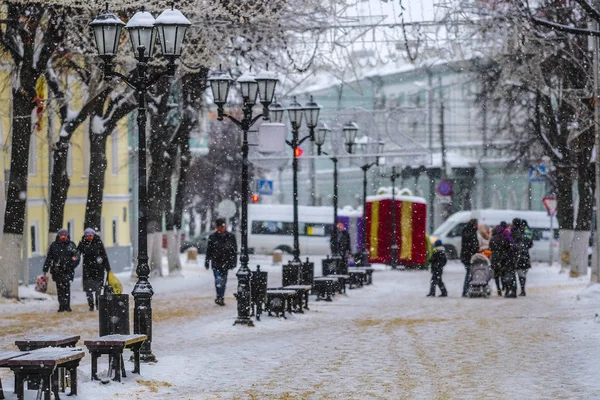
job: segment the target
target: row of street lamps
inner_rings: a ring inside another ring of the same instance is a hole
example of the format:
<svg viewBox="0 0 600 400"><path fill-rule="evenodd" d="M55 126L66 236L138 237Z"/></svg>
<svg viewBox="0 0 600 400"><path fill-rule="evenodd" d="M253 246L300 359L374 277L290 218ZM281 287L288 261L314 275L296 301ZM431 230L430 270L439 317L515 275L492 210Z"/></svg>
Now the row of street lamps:
<svg viewBox="0 0 600 400"><path fill-rule="evenodd" d="M143 362L157 361L151 349L152 337L152 316L151 299L154 292L149 280L147 229L148 203L147 198L146 149L146 97L148 88L156 83L163 76L173 77L176 69L175 62L181 55L185 34L191 23L181 12L172 6L163 12L155 19L150 12L142 9L134 14L126 25L118 16L108 11L108 4L106 10L90 23L99 57L103 60L105 78L117 76L136 91L138 105L137 123L139 139L138 160L139 180L138 251L136 272L138 279L132 292L134 299L134 333L147 335L148 339L141 348L140 355ZM241 121L226 113L224 109L233 80L228 72L219 69L208 78L214 101L218 109L218 120L231 119L243 132L242 150L241 243L240 267L236 275L238 279L237 297L238 303L236 324L253 325L250 315L250 283L251 271L248 266L248 202L249 188L248 165L248 130L260 118L281 123L286 110L292 127L292 140L286 143L293 148L293 169L294 237L293 262L300 264L298 221L298 147L307 139L317 144L319 154L330 129L323 123L317 130L320 108L312 99L303 107L295 99L287 109L274 101L274 94L278 80L274 72L264 71L255 76L249 73L244 74L237 79L243 101ZM128 31L133 53L137 61L135 73L131 76L124 75L114 70L114 59L117 55L123 26ZM149 77L148 72L148 63L153 57L157 33L159 38L163 57L168 61L167 68ZM348 152L352 153L358 130L356 123L350 121L343 128L345 142ZM337 157L331 156L334 166L334 232L336 236L333 255L338 257L337 228ZM363 224L363 263L368 263L368 253L366 245L366 224ZM363 184L363 198L366 202L366 171L373 165L378 164L378 158L376 163L366 164L361 167L365 172ZM299 139L299 130L304 118L310 133ZM263 107L261 115L253 116L253 109L258 98ZM379 144L378 153L382 152L382 144Z"/></svg>

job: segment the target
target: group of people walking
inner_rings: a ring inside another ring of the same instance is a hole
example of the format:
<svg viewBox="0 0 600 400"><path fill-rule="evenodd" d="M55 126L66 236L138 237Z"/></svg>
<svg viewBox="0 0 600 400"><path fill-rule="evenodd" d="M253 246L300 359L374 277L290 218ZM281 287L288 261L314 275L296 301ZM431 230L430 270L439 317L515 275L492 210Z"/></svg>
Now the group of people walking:
<svg viewBox="0 0 600 400"><path fill-rule="evenodd" d="M110 265L105 248L100 238L92 228L86 228L83 236L78 245L71 241L68 231L64 229L60 229L55 240L49 247L43 269L44 276L50 273L56 285L59 307L58 312L71 312L70 304L71 292L71 283L74 279L76 269L80 262L81 257L83 257L83 286L87 299L90 311L94 311L94 307L98 310L98 299L105 281L105 273L110 272Z"/></svg>
<svg viewBox="0 0 600 400"><path fill-rule="evenodd" d="M463 227L460 258L466 270L462 296L466 298L471 278L471 258L478 253L482 253L491 258L491 267L493 271L498 295L509 298L517 297L517 276L521 289L520 296L526 296L526 276L531 264L529 249L533 246L532 233L526 220L516 218L509 224L503 221L491 230L486 224L479 225L477 219L472 219Z"/></svg>

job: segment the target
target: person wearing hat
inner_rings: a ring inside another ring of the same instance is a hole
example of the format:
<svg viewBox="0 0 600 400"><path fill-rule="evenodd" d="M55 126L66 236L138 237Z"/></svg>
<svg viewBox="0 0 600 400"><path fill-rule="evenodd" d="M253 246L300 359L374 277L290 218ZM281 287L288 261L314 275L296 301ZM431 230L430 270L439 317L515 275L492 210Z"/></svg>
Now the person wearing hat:
<svg viewBox="0 0 600 400"><path fill-rule="evenodd" d="M221 306L225 306L224 299L225 291L226 287L228 270L236 267L237 259L237 243L234 235L226 230L225 218L216 218L216 231L211 234L208 239L205 263L205 267L207 270L212 266L215 282L216 296L215 303Z"/></svg>
<svg viewBox="0 0 600 400"><path fill-rule="evenodd" d="M56 283L59 306L58 312L71 312L70 303L70 286L71 282L74 278L74 271L80 260L75 243L70 240L67 229L60 229L54 242L49 247L43 269L44 276L49 272Z"/></svg>
<svg viewBox="0 0 600 400"><path fill-rule="evenodd" d="M98 310L98 302L102 287L105 281L105 270L107 274L110 270L110 266L107 254L104 246L100 238L92 228L85 228L84 235L76 248L83 257L83 288L86 294L90 312L94 310L94 305Z"/></svg>
<svg viewBox="0 0 600 400"><path fill-rule="evenodd" d="M447 258L445 253L445 249L443 245L441 240L435 240L434 246L433 253L430 260L431 264L431 268L432 276L430 286L430 291L427 297L435 297L436 285L440 288L441 293L440 297L447 297L447 292L444 284L442 278L443 269L447 262Z"/></svg>

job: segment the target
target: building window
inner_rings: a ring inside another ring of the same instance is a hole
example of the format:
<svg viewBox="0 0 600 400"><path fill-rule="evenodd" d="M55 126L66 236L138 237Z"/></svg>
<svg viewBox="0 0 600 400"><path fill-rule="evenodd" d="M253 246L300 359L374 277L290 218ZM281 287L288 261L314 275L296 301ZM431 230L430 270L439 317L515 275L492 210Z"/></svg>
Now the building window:
<svg viewBox="0 0 600 400"><path fill-rule="evenodd" d="M105 219L103 216L101 219L100 233L100 237L103 242L105 241L104 233L105 229Z"/></svg>
<svg viewBox="0 0 600 400"><path fill-rule="evenodd" d="M31 177L36 175L37 163L37 137L35 133L31 134L31 139L29 151L29 158L28 173Z"/></svg>
<svg viewBox="0 0 600 400"><path fill-rule="evenodd" d="M33 254L41 252L40 251L39 237L38 230L38 224L39 223L35 222L30 226L31 253Z"/></svg>
<svg viewBox="0 0 600 400"><path fill-rule="evenodd" d="M112 241L113 245L116 245L118 242L118 218L114 217L112 223Z"/></svg>
<svg viewBox="0 0 600 400"><path fill-rule="evenodd" d="M73 161L72 146L70 142L69 144L67 158L67 172L69 177L71 177L73 172Z"/></svg>
<svg viewBox="0 0 600 400"><path fill-rule="evenodd" d="M119 167L118 152L118 134L116 129L114 129L111 135L112 158L112 174L117 176Z"/></svg>
<svg viewBox="0 0 600 400"><path fill-rule="evenodd" d="M71 240L74 240L74 220L72 219L67 222L67 229L69 236Z"/></svg>
<svg viewBox="0 0 600 400"><path fill-rule="evenodd" d="M82 176L84 177L88 177L89 175L90 153L90 138L88 134L85 134L83 140L83 172Z"/></svg>
<svg viewBox="0 0 600 400"><path fill-rule="evenodd" d="M123 222L127 222L127 207L123 207Z"/></svg>

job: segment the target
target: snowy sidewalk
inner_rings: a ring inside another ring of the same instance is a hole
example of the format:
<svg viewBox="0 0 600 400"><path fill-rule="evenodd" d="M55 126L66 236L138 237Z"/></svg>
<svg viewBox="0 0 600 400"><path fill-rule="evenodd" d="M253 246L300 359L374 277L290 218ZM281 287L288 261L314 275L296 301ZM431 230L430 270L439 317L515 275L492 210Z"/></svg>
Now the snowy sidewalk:
<svg viewBox="0 0 600 400"><path fill-rule="evenodd" d="M90 357L86 356L80 367L79 399L324 399L478 399L486 397L496 399L588 399L600 397L600 383L598 379L600 326L594 319L600 300L600 292L594 288L586 290L588 279L570 279L555 268L535 266L528 275L528 298L465 299L460 297L464 270L461 264L453 262L446 267L444 278L450 298L427 298L429 272L380 270L374 273L374 285L350 291L331 302L315 302L311 296L310 311L302 315L292 314L287 321L265 316L252 328L232 325L236 315L236 304L232 295L237 280L230 273L225 307L215 306L212 272L203 270L201 259L197 264L185 264L183 277L154 278L152 283L156 293L153 302L154 328L153 351L160 362L151 365L143 364L141 376L129 374L122 384L101 385L89 380ZM75 289L74 313L56 314L56 301L27 300L16 304L0 300L0 350L12 350L17 337L45 332L81 334L82 339L98 334L97 314L89 312L81 289ZM257 257L250 262L253 270L258 262L269 274L270 287L281 283L281 265L271 266L270 259ZM13 400L11 372L0 370L7 398ZM134 284L122 273L121 278L129 293ZM106 369L106 361L101 359L100 372Z"/></svg>

